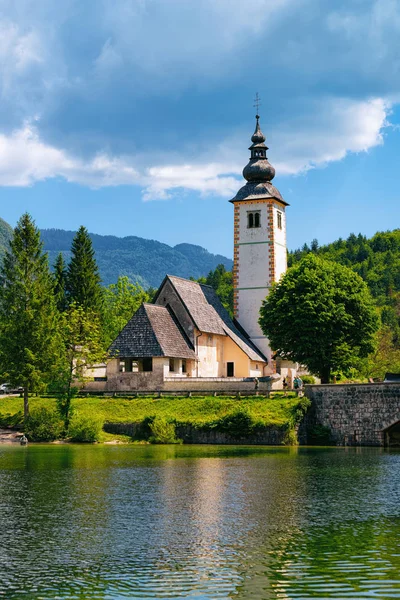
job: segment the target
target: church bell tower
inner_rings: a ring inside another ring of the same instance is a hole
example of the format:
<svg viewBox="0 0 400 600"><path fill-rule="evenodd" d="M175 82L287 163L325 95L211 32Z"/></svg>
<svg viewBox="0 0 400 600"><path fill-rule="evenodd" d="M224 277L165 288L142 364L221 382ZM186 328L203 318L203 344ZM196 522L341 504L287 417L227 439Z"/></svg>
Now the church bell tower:
<svg viewBox="0 0 400 600"><path fill-rule="evenodd" d="M250 159L243 171L243 175L247 182L230 202L234 204L234 268L233 272L234 290L234 313L237 320L249 335L252 341L268 359L269 367L272 368L272 354L268 340L263 334L258 322L261 304L269 292L271 285L280 279L287 267L286 244L286 209L288 205L271 182L275 175L275 170L268 160L266 154L268 148L265 144L265 137L261 131L259 123L259 115L256 115L256 127L251 139L252 143L249 149L251 153Z"/></svg>

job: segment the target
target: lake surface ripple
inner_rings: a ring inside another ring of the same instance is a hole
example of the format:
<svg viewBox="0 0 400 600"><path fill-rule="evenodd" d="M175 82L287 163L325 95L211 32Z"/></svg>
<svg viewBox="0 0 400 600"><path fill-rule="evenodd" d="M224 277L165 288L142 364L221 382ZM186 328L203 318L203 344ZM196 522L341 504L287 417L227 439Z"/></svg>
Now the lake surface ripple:
<svg viewBox="0 0 400 600"><path fill-rule="evenodd" d="M40 445L27 448L0 446L0 598L59 599L189 598L204 599L232 598L245 599L367 598L400 598L400 452L377 449L335 449L198 446L69 446Z"/></svg>

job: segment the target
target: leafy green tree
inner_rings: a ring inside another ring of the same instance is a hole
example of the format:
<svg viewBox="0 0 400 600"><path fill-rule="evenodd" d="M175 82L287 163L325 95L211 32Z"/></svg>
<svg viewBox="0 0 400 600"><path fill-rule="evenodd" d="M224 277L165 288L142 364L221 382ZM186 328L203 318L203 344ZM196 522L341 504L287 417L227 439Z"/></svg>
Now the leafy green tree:
<svg viewBox="0 0 400 600"><path fill-rule="evenodd" d="M312 373L318 374L323 382L330 382L331 371L346 369L353 365L358 357L365 357L374 350L374 341L379 322L378 316L368 289L362 279L350 269L323 259L313 254L308 254L300 263L289 270L279 283L275 285L261 307L259 323L265 335L269 338L272 348L281 356L307 366Z"/></svg>
<svg viewBox="0 0 400 600"><path fill-rule="evenodd" d="M149 293L143 290L140 285L131 283L127 276L120 276L116 284L112 284L104 289L104 317L103 321L105 342L107 347L116 337L143 302L149 302L150 298Z"/></svg>
<svg viewBox="0 0 400 600"><path fill-rule="evenodd" d="M10 248L6 253L0 271L0 359L1 369L12 385L24 385L24 417L25 423L29 415L29 393L39 389L49 382L59 359L59 341L57 323L57 314L53 290L53 282L48 266L47 255L43 253L39 230L36 227L30 215L24 214L19 220L10 243Z"/></svg>
<svg viewBox="0 0 400 600"><path fill-rule="evenodd" d="M66 282L67 272L66 267L62 253L60 252L58 255L54 264L53 280L54 284L54 294L56 302L57 309L61 312L65 311L67 307L66 286Z"/></svg>
<svg viewBox="0 0 400 600"><path fill-rule="evenodd" d="M71 403L81 384L88 378L88 372L92 366L104 362L107 358L103 348L102 333L98 320L92 318L81 305L73 303L60 317L59 327L63 351L58 367L57 376L54 377L51 388L57 397L57 404L60 415L64 421L65 432L68 430L71 414Z"/></svg>
<svg viewBox="0 0 400 600"><path fill-rule="evenodd" d="M67 272L66 285L67 297L70 304L74 303L95 314L100 314L102 307L102 292L101 281L90 236L86 228L81 226L75 236L72 243L71 250L72 255L68 267Z"/></svg>
<svg viewBox="0 0 400 600"><path fill-rule="evenodd" d="M367 358L360 361L358 365L358 370L365 378L374 378L383 379L386 372L400 373L400 348L393 340L393 332L389 327L383 326L379 331L377 335L377 345L375 350Z"/></svg>
<svg viewBox="0 0 400 600"><path fill-rule="evenodd" d="M199 278L198 282L203 284L210 285L216 292L222 303L231 315L233 314L233 275L231 271L227 271L223 264L219 264L214 270L209 272L208 276Z"/></svg>

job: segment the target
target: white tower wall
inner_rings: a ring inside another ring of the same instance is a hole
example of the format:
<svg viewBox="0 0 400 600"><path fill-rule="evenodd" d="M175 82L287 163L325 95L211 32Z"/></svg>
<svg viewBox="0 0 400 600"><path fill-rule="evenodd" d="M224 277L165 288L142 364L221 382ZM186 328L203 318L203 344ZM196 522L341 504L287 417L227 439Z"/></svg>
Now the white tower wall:
<svg viewBox="0 0 400 600"><path fill-rule="evenodd" d="M252 341L266 356L272 371L271 351L268 340L264 335L258 323L260 309L263 301L268 294L272 284L280 279L287 267L286 244L286 227L285 206L272 198L250 201L242 201L234 202L235 210L234 263L234 309L236 318L249 335ZM248 216L249 212L260 212L260 227L249 227Z"/></svg>

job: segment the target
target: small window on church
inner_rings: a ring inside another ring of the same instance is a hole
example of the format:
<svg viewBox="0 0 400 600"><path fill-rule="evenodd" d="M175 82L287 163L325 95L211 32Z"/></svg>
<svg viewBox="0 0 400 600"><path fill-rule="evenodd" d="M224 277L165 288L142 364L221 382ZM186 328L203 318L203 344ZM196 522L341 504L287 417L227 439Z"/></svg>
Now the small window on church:
<svg viewBox="0 0 400 600"><path fill-rule="evenodd" d="M175 362L173 358L170 358L169 361L169 370L170 372L174 372L175 370Z"/></svg>
<svg viewBox="0 0 400 600"><path fill-rule="evenodd" d="M277 214L277 225L278 229L282 229L282 213L278 211Z"/></svg>
<svg viewBox="0 0 400 600"><path fill-rule="evenodd" d="M257 228L261 227L261 212L259 211L255 211L253 212L248 212L248 228Z"/></svg>
<svg viewBox="0 0 400 600"><path fill-rule="evenodd" d="M152 370L152 358L143 358L142 363L142 370L145 372L151 372Z"/></svg>
<svg viewBox="0 0 400 600"><path fill-rule="evenodd" d="M182 362L182 373L186 373L187 371L187 364L185 359L183 359Z"/></svg>

